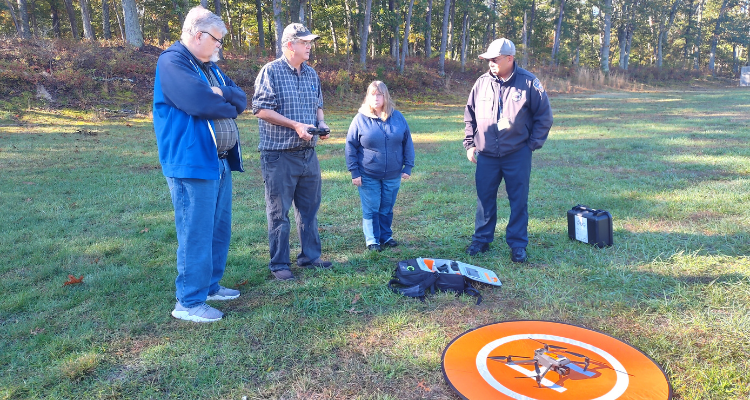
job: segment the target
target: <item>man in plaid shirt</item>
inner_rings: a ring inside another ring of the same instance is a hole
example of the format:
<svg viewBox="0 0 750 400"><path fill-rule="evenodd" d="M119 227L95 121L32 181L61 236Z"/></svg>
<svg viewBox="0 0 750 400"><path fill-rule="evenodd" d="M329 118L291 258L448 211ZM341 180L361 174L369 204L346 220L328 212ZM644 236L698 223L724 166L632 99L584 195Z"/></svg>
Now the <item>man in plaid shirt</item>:
<svg viewBox="0 0 750 400"><path fill-rule="evenodd" d="M292 23L285 28L282 37L283 56L265 65L256 78L252 107L259 122L261 165L264 180L270 256L269 267L276 280L292 280L294 276L291 271L289 238L290 228L288 213L293 204L295 211L295 217L301 248L296 261L298 266L314 268L330 268L332 263L321 259L321 243L318 231L317 214L322 197L320 168L315 148L318 139L306 131L311 127L328 128L324 120L322 92L319 78L314 69L305 63L309 59L312 41L318 38L300 23ZM328 139L326 135L319 138L323 140Z"/></svg>

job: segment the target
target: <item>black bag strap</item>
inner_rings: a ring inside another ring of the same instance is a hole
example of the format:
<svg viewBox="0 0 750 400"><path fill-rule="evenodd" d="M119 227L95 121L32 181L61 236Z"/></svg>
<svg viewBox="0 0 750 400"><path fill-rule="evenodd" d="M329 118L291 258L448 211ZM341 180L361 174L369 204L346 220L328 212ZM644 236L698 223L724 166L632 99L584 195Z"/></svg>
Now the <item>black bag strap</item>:
<svg viewBox="0 0 750 400"><path fill-rule="evenodd" d="M472 286L469 282L469 280L465 278L466 282L466 286L464 289L464 293L470 296L478 298L477 299L475 305L480 305L483 299L482 296L479 291Z"/></svg>

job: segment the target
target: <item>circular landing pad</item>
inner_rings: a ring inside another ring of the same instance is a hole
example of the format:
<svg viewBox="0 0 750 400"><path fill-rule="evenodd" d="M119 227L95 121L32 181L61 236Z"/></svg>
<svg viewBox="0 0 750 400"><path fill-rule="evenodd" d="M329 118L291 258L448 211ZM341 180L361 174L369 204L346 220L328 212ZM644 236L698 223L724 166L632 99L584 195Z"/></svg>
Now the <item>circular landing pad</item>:
<svg viewBox="0 0 750 400"><path fill-rule="evenodd" d="M507 321L487 325L465 332L453 340L445 349L442 360L443 373L447 382L462 398L474 400L495 399L536 400L668 400L672 398L672 390L664 372L651 358L628 344L605 334L573 325L544 321Z"/></svg>

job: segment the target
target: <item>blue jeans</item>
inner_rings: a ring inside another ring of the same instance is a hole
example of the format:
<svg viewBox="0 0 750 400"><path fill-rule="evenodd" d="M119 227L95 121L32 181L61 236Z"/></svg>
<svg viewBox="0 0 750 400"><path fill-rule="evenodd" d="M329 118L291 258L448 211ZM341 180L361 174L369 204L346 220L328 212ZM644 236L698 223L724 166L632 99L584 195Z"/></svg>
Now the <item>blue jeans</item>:
<svg viewBox="0 0 750 400"><path fill-rule="evenodd" d="M389 179L376 179L361 175L362 185L358 188L362 207L363 217L363 230L367 245L384 243L392 238L392 231L391 227L393 218L393 210L401 182L401 178Z"/></svg>
<svg viewBox="0 0 750 400"><path fill-rule="evenodd" d="M232 179L230 168L226 159L220 159L220 180L209 180L166 177L175 211L175 223L178 243L177 258L176 298L183 307L192 308L205 302L208 295L218 291L220 281L225 270L231 233Z"/></svg>
<svg viewBox="0 0 750 400"><path fill-rule="evenodd" d="M493 242L497 218L497 195L500 183L504 179L510 207L510 215L508 224L506 228L506 242L510 248L527 247L528 241L528 200L532 153L530 148L524 146L519 150L503 157L492 157L480 154L477 159L475 178L477 195L477 207L475 219L475 232L471 240L486 243Z"/></svg>
<svg viewBox="0 0 750 400"><path fill-rule="evenodd" d="M322 181L319 163L314 147L296 151L261 151L261 168L264 181L270 257L269 268L272 272L290 268L290 248L289 241L290 231L289 210L293 205L295 210L295 218L301 249L296 261L298 265L306 265L319 259L321 254L321 241L319 236L317 214L322 197Z"/></svg>

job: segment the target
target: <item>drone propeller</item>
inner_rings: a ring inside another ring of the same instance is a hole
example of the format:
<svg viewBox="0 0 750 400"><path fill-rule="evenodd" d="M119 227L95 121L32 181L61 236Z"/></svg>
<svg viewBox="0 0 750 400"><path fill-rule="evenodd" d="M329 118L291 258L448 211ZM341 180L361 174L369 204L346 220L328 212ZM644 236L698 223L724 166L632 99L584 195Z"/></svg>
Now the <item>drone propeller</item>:
<svg viewBox="0 0 750 400"><path fill-rule="evenodd" d="M548 350L548 348L561 349L565 350L567 348L563 347L554 345L550 345L546 343L540 341L530 337L528 338L544 345L545 346L545 350Z"/></svg>
<svg viewBox="0 0 750 400"><path fill-rule="evenodd" d="M541 372L539 367L538 362L535 362L534 367L535 367L535 371L537 374L535 377L535 379L539 387L541 388L541 384L542 378Z"/></svg>
<svg viewBox="0 0 750 400"><path fill-rule="evenodd" d="M564 352L578 357L585 358L587 359L588 357L584 355L577 353L569 351L564 351Z"/></svg>
<svg viewBox="0 0 750 400"><path fill-rule="evenodd" d="M522 358L529 359L532 357L520 356L513 355L510 355L506 356L492 356L486 357L489 359L499 361L505 361L509 363L513 362L512 358Z"/></svg>

